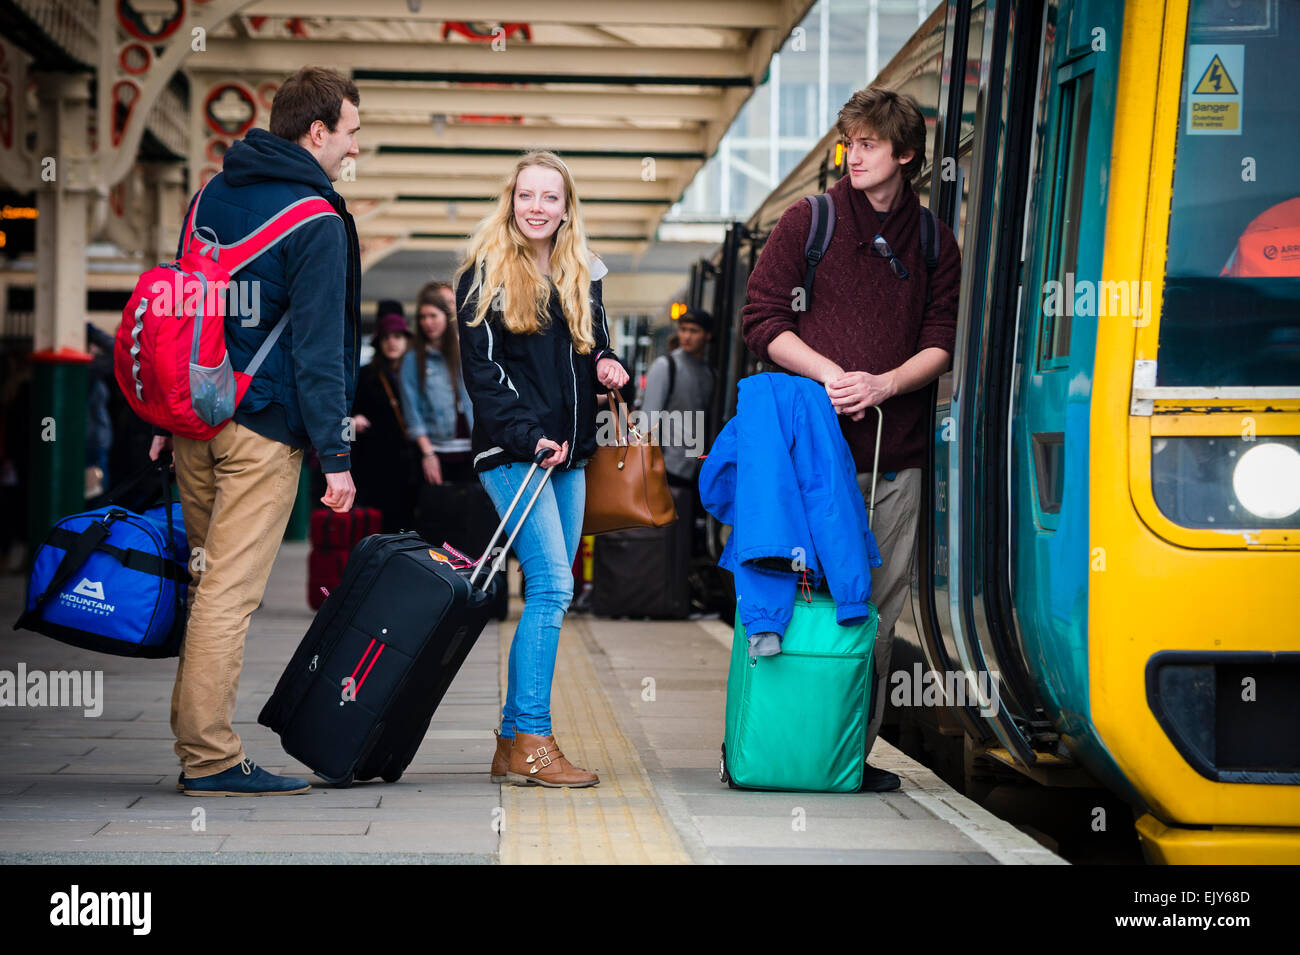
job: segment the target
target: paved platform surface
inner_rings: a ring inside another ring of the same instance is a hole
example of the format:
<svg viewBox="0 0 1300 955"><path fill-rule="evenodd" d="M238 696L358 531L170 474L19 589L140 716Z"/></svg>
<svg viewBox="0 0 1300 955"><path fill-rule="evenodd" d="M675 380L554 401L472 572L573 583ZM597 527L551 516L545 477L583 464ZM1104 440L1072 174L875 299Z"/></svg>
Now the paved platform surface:
<svg viewBox="0 0 1300 955"><path fill-rule="evenodd" d="M397 784L361 783L343 791L322 785L293 797L195 799L174 791L178 767L167 720L175 660L133 660L81 651L28 632L6 631L0 639L0 671L91 670L103 673L103 712L95 718L71 708L0 706L0 862L335 863L836 863L1061 864L1059 857L955 792L926 769L881 741L872 761L903 776L901 792L864 795L747 793L729 790L717 777L730 631L715 620L661 623L568 616L562 636L552 701L557 739L572 760L602 774L600 787L570 791L492 784L487 773L504 680L505 656L521 603L515 598L510 621L487 628L438 712L412 765ZM253 616L235 719L251 758L273 771L312 776L282 752L273 733L256 723L257 714L313 615L305 603L306 544L285 544L277 561L263 607ZM0 576L0 621L16 619L24 593L20 577Z"/></svg>

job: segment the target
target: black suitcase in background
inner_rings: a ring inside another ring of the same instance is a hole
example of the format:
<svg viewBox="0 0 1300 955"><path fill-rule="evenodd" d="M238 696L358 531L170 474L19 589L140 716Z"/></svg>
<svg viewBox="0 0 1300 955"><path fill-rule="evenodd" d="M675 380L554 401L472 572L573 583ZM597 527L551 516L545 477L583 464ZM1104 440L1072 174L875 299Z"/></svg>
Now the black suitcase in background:
<svg viewBox="0 0 1300 955"><path fill-rule="evenodd" d="M440 485L421 484L418 496L415 530L436 547L447 541L467 554L478 557L486 547L499 521L493 504L486 490L478 480L451 481Z"/></svg>
<svg viewBox="0 0 1300 955"><path fill-rule="evenodd" d="M476 478L448 482L441 485L420 484L415 529L422 538L434 547L449 543L458 550L476 560L484 553L499 522L495 508L487 492ZM503 621L508 616L508 591L503 587L493 604L491 616Z"/></svg>
<svg viewBox="0 0 1300 955"><path fill-rule="evenodd" d="M690 558L694 495L692 488L670 487L679 520L661 528L638 528L598 535L594 541L592 610L597 616L684 619L691 613Z"/></svg>
<svg viewBox="0 0 1300 955"><path fill-rule="evenodd" d="M500 569L514 534L504 543L501 559L481 568L453 567L452 557L413 533L368 536L355 546L338 589L330 593L257 719L280 735L284 750L327 782L347 787L356 779L398 780L416 754L435 711L489 619L492 604L507 583ZM548 468L538 489L530 496L521 525L551 474Z"/></svg>

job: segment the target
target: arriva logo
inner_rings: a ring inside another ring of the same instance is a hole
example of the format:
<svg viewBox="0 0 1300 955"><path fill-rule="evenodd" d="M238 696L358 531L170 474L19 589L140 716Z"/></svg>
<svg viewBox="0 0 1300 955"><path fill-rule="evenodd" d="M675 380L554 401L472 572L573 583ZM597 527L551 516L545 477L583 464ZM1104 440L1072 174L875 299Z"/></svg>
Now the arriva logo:
<svg viewBox="0 0 1300 955"><path fill-rule="evenodd" d="M105 598L102 582L92 582L87 578L83 578L74 589L72 593L98 600L103 601Z"/></svg>

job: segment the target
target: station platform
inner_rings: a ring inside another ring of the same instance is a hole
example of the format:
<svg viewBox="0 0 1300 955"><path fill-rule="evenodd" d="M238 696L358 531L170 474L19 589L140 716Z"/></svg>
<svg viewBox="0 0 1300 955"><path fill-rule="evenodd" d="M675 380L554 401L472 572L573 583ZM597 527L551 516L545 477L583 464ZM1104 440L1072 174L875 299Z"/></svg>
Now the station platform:
<svg viewBox="0 0 1300 955"><path fill-rule="evenodd" d="M415 759L401 781L359 783L345 790L317 784L309 793L292 797L196 799L178 794L168 715L175 660L133 660L82 651L25 631L7 631L0 647L0 670L102 670L104 711L91 719L79 709L0 706L0 863L363 863L1065 864L1041 844L952 790L930 771L881 740L872 761L901 775L904 787L894 793L834 795L732 791L717 778L731 630L715 620L671 622L621 621L569 614L562 633L553 692L554 731L566 755L602 776L595 789L556 790L491 783L487 775L504 686L506 652L522 602L514 598L509 622L489 625L440 708ZM235 724L253 761L273 771L315 777L283 753L274 734L256 723L256 716L313 616L305 601L307 544L289 543L280 550L262 608L254 614L248 640ZM22 577L0 576L0 621L16 619L24 595Z"/></svg>

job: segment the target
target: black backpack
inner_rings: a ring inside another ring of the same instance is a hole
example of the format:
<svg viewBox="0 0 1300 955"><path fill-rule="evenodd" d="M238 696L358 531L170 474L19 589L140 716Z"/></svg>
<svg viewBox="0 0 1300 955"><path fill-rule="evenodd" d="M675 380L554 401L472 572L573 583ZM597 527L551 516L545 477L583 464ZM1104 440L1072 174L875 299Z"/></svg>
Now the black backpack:
<svg viewBox="0 0 1300 955"><path fill-rule="evenodd" d="M813 284L817 266L830 244L835 228L835 212L833 202L829 194L824 193L805 197L811 208L811 220L809 232L805 245L806 272L803 284L805 309L811 304ZM926 304L931 300L930 278L939 261L937 218L928 207L921 206L920 241L925 260L927 276Z"/></svg>

